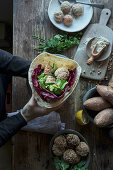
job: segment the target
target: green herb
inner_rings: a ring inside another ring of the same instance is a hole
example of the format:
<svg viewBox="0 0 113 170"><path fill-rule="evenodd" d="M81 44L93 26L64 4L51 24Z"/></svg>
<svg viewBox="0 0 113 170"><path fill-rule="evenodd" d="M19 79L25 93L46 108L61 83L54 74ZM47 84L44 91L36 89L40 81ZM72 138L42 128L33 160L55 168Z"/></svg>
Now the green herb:
<svg viewBox="0 0 113 170"><path fill-rule="evenodd" d="M58 86L54 84L55 85L51 85L48 87L51 92L57 95L60 95L62 91Z"/></svg>
<svg viewBox="0 0 113 170"><path fill-rule="evenodd" d="M39 81L40 84L43 89L46 89L46 87L44 83L44 79L42 77Z"/></svg>
<svg viewBox="0 0 113 170"><path fill-rule="evenodd" d="M48 84L46 83L44 84L49 85L48 87L49 91L50 91L57 95L61 95L62 91L65 87L68 82L64 80L56 79L56 86L55 83L51 82L51 85L49 82Z"/></svg>
<svg viewBox="0 0 113 170"><path fill-rule="evenodd" d="M81 36L82 36L82 32L78 32L80 33L77 33L73 36L69 36L68 34L60 35L60 34L53 36L54 37L47 40L45 40L41 38L38 36L34 35L33 38L39 41L39 46L35 47L34 50L37 50L39 53L44 52L56 53L60 53L71 47L75 45L79 45Z"/></svg>
<svg viewBox="0 0 113 170"><path fill-rule="evenodd" d="M80 162L76 165L75 165L71 168L68 170L89 170L85 167L84 166L86 162L87 161L82 161Z"/></svg>
<svg viewBox="0 0 113 170"><path fill-rule="evenodd" d="M42 79L40 78L44 77L44 71L39 77L38 75L38 79Z"/></svg>
<svg viewBox="0 0 113 170"><path fill-rule="evenodd" d="M54 161L56 169L59 170L60 170L61 164L61 160L57 157L55 157Z"/></svg>
<svg viewBox="0 0 113 170"><path fill-rule="evenodd" d="M53 92L55 87L53 85L49 85L51 86L48 86L48 89L51 91L49 92Z"/></svg>
<svg viewBox="0 0 113 170"><path fill-rule="evenodd" d="M43 75L45 74L43 72L41 75L37 77L40 84L43 89L46 89L45 83L47 76Z"/></svg>
<svg viewBox="0 0 113 170"><path fill-rule="evenodd" d="M55 65L54 63L51 71L52 74L54 74L54 73L57 69L56 63Z"/></svg>
<svg viewBox="0 0 113 170"><path fill-rule="evenodd" d="M55 82L45 82L45 85L50 85L55 84Z"/></svg>
<svg viewBox="0 0 113 170"><path fill-rule="evenodd" d="M66 80L56 79L56 83L58 87L62 90L63 90L68 82Z"/></svg>
<svg viewBox="0 0 113 170"><path fill-rule="evenodd" d="M46 79L48 75L45 75L43 71L42 74L38 76L37 77L38 80L40 84L43 89L48 89L48 90L56 95L59 95L57 96L61 95L62 91L65 87L68 82L65 80L56 79L56 82L47 82ZM56 77L55 76L54 73L56 71L57 67L54 63L52 69L52 76Z"/></svg>
<svg viewBox="0 0 113 170"><path fill-rule="evenodd" d="M53 93L59 96L60 94L61 96L62 91L59 87L55 86L54 87Z"/></svg>
<svg viewBox="0 0 113 170"><path fill-rule="evenodd" d="M65 162L64 161L62 158L61 160L57 157L55 157L54 161L56 169L59 170L67 170L69 168L69 164L68 164Z"/></svg>
<svg viewBox="0 0 113 170"><path fill-rule="evenodd" d="M75 165L72 167L70 167L70 165L64 161L64 160L57 157L55 157L54 160L55 166L57 170L88 170L88 169L84 167L84 166L86 162L87 161L82 161L76 165Z"/></svg>

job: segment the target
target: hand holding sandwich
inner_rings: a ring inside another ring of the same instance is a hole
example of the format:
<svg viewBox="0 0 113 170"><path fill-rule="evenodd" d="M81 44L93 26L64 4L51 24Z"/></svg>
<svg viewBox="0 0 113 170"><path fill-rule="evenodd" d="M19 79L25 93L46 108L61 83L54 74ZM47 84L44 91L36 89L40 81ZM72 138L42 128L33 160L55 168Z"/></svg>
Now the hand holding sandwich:
<svg viewBox="0 0 113 170"><path fill-rule="evenodd" d="M29 101L23 108L21 111L21 113L24 118L27 122L37 117L38 117L46 115L52 111L54 110L50 108L50 109L43 107L40 106L37 102L34 97L34 95L32 95L31 99Z"/></svg>

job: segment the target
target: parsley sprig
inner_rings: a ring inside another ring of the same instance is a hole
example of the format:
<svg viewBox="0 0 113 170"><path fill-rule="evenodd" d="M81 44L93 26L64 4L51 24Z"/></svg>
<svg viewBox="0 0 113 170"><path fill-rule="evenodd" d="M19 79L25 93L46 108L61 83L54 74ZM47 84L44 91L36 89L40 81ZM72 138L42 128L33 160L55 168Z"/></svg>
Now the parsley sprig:
<svg viewBox="0 0 113 170"><path fill-rule="evenodd" d="M79 45L82 34L82 32L78 32L80 33L77 33L73 36L69 36L68 34L60 35L60 34L52 36L54 37L47 40L45 40L41 38L38 36L34 35L33 38L39 41L39 46L37 46L33 49L36 50L40 53L43 52L57 53L61 53L67 49L75 45Z"/></svg>

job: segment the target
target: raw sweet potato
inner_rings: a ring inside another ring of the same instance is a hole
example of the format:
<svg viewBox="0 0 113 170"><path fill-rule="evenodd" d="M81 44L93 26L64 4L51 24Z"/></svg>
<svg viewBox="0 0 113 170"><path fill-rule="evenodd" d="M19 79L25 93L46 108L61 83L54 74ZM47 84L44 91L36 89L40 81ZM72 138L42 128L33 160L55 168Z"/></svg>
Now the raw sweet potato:
<svg viewBox="0 0 113 170"><path fill-rule="evenodd" d="M104 127L113 123L113 109L111 108L107 109L106 109L100 112L95 116L94 121L95 124L100 127Z"/></svg>
<svg viewBox="0 0 113 170"><path fill-rule="evenodd" d="M101 97L94 97L92 98L91 98L85 101L84 103L84 107L90 110L99 111L103 110L107 108L111 108L109 107L113 106Z"/></svg>
<svg viewBox="0 0 113 170"><path fill-rule="evenodd" d="M110 86L98 85L97 85L96 89L97 87L97 91L102 97L113 105L113 90Z"/></svg>

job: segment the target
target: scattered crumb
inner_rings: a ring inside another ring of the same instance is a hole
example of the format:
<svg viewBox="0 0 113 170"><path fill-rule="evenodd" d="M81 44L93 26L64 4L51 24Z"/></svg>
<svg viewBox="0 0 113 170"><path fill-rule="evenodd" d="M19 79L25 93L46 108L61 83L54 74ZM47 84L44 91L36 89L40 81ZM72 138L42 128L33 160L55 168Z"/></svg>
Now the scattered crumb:
<svg viewBox="0 0 113 170"><path fill-rule="evenodd" d="M92 69L93 72L95 72L95 69Z"/></svg>

